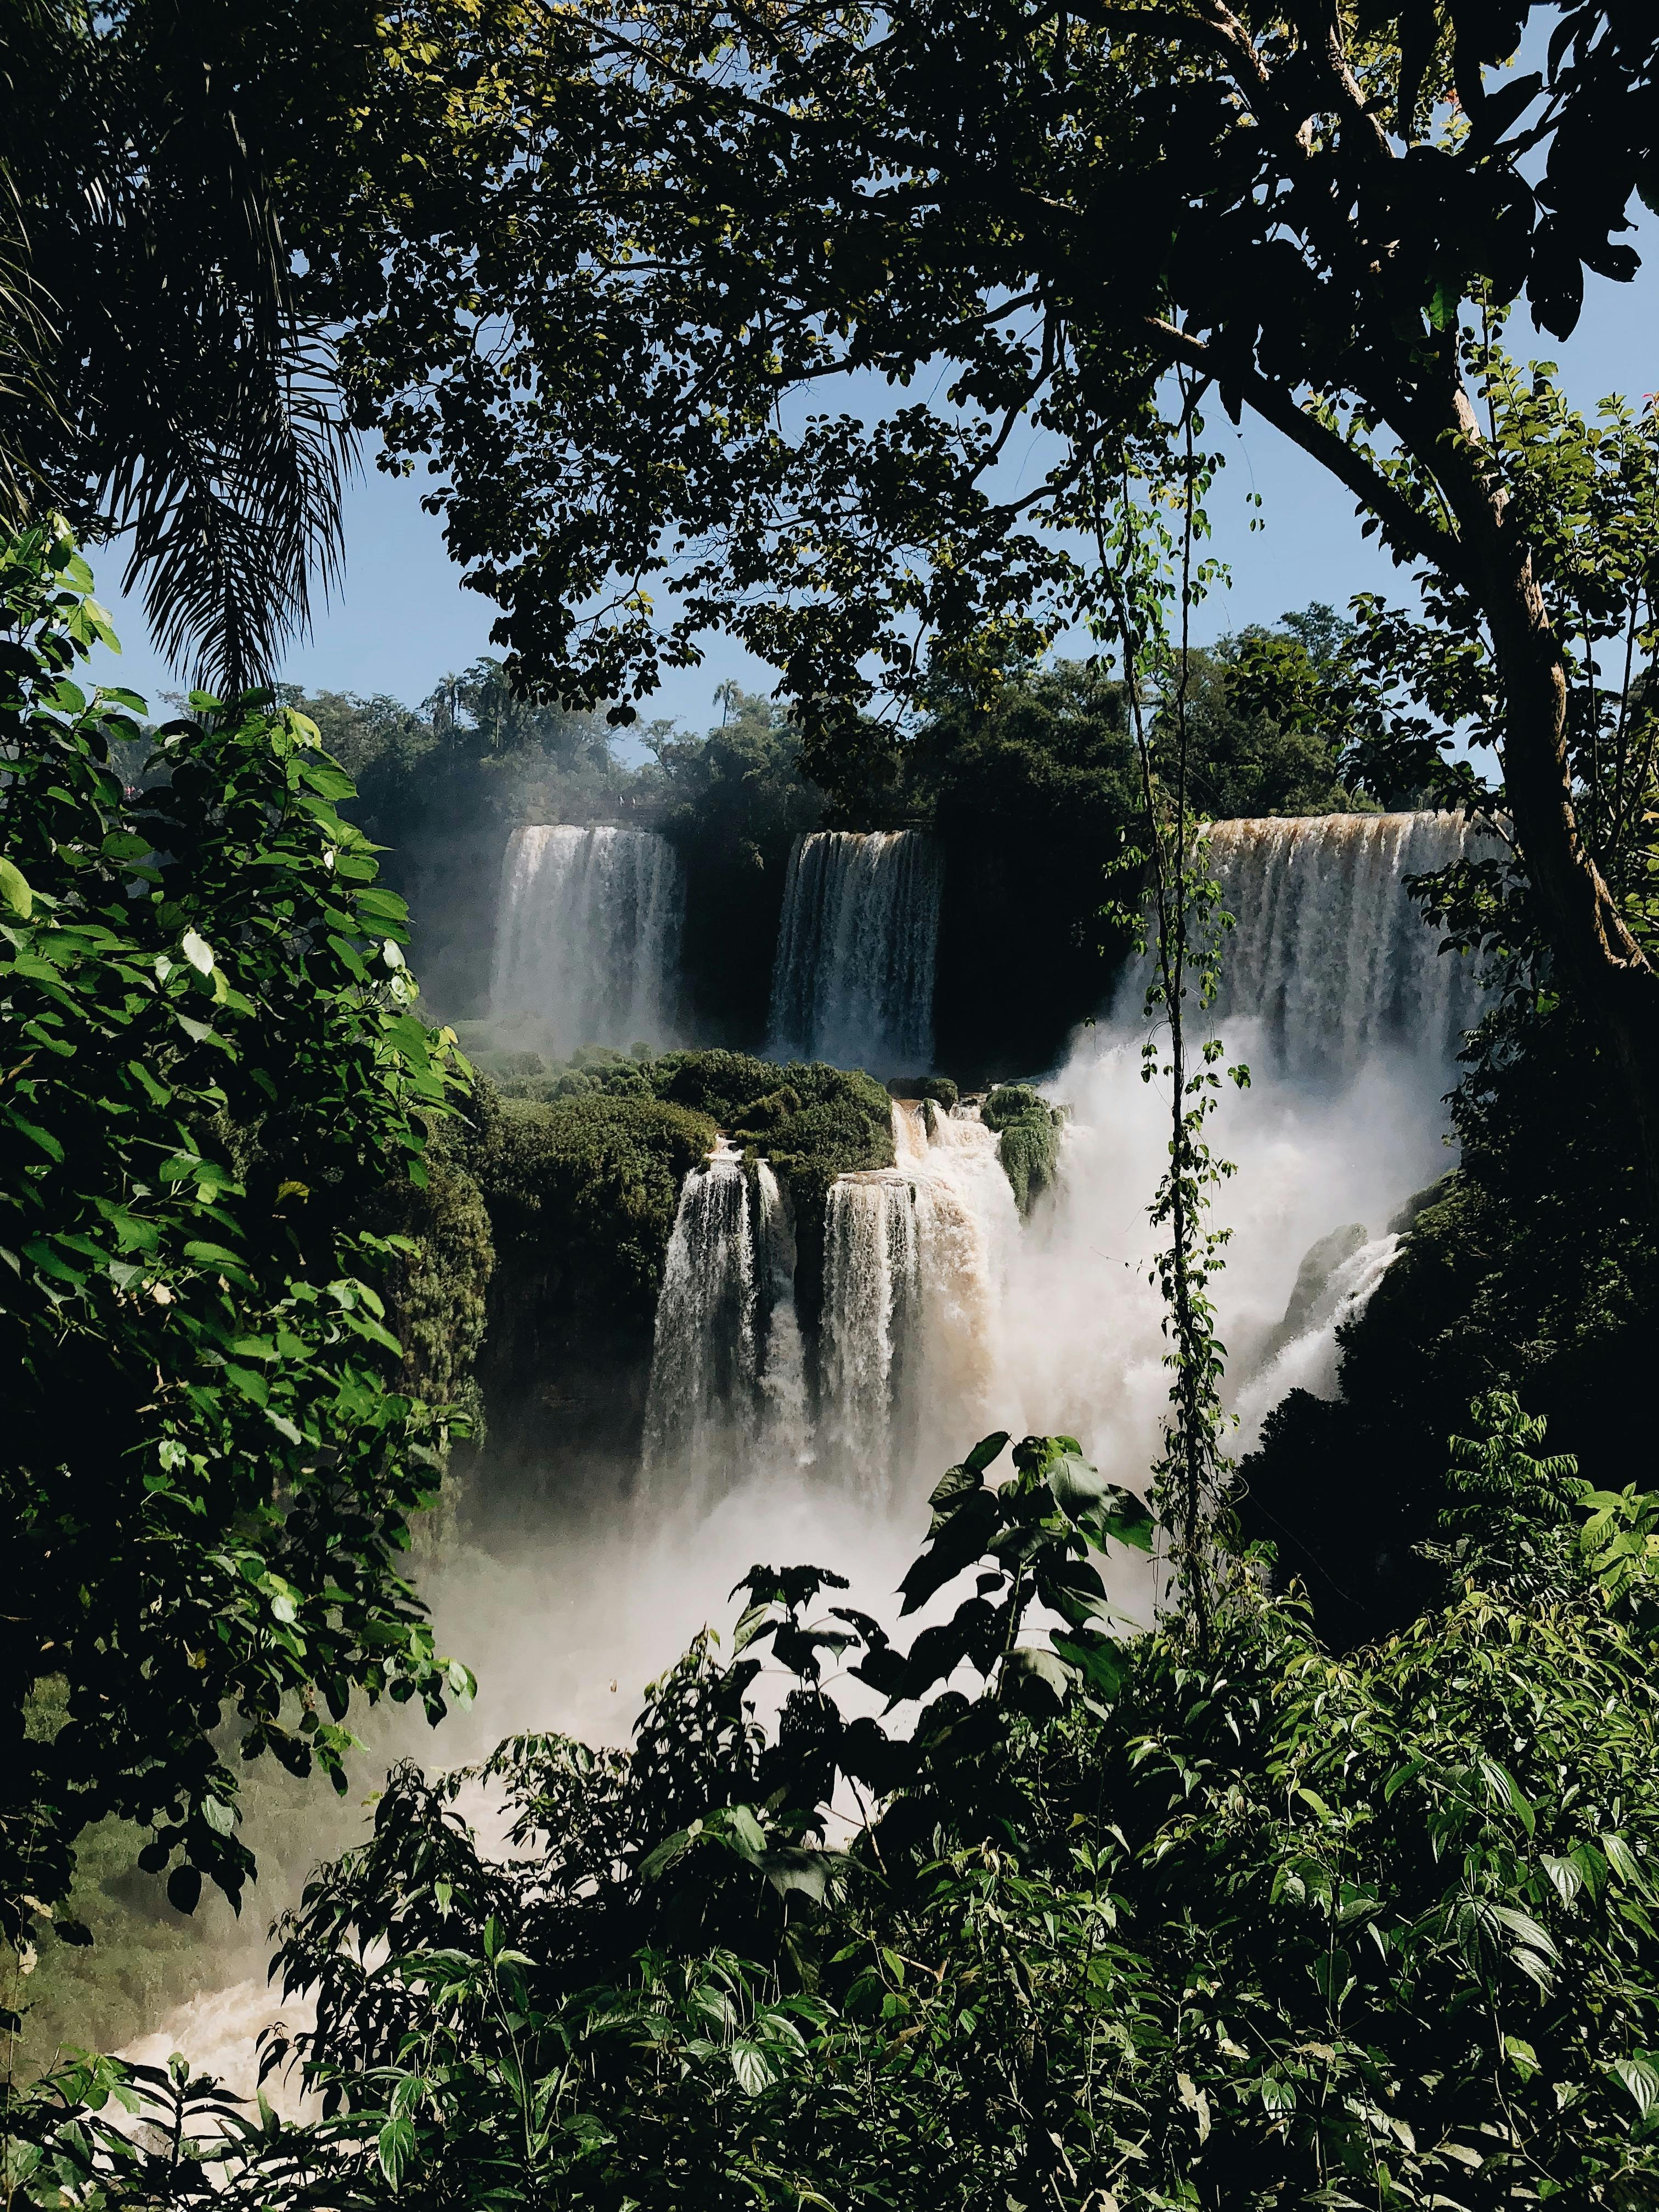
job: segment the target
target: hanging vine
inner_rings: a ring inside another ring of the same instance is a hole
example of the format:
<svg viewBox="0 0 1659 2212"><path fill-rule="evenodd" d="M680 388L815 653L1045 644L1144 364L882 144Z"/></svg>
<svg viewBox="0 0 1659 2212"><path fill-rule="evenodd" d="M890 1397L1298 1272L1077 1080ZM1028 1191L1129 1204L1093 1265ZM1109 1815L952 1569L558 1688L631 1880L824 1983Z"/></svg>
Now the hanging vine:
<svg viewBox="0 0 1659 2212"><path fill-rule="evenodd" d="M1223 1039L1203 1033L1219 988L1224 942L1231 926L1191 801L1188 773L1188 689L1192 612L1219 572L1217 562L1194 557L1209 527L1201 505L1217 465L1198 448L1197 392L1182 380L1182 436L1172 473L1126 451L1113 477L1097 472L1091 503L1102 593L1096 634L1121 656L1127 708L1143 782L1143 842L1122 856L1113 914L1127 914L1146 974L1142 1081L1167 1085L1170 1115L1168 1165L1148 1211L1161 1239L1150 1276L1164 1302L1165 1364L1172 1377L1161 1454L1152 1473L1166 1591L1206 1651L1223 1583L1224 1497L1232 1464L1224 1447L1230 1420L1219 1396L1225 1358L1211 1289L1231 1231L1211 1223L1211 1198L1235 1168L1212 1148L1207 1128L1225 1077L1242 1088L1250 1080L1244 1065L1225 1066Z"/></svg>

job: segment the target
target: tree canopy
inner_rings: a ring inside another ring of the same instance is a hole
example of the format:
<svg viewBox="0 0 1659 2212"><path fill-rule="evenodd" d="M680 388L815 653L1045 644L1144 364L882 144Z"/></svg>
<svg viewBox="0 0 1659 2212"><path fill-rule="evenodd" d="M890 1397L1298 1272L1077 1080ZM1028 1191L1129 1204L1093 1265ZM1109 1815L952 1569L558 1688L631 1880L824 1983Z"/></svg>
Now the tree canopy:
<svg viewBox="0 0 1659 2212"><path fill-rule="evenodd" d="M999 6L745 9L696 3L480 17L462 41L473 96L411 198L369 182L331 264L350 325L342 357L359 418L381 428L392 464L431 465L452 550L494 599L520 680L629 714L664 667L696 660L703 632L722 629L776 667L802 711L807 756L857 740L866 708L921 686L930 641L945 640L994 672L1079 621L1124 646L1126 580L1159 563L1164 495L1207 475L1199 403L1254 410L1330 471L1397 556L1472 609L1498 688L1504 792L1559 957L1615 1043L1659 1175L1659 984L1577 820L1568 708L1577 642L1548 599L1529 466L1543 422L1513 409L1503 434L1485 409L1495 323L1522 298L1548 329L1572 328L1587 269L1628 280L1638 258L1621 236L1634 194L1656 195L1659 30L1632 9L1528 4L1282 5L1237 14L1216 0L1106 0L1031 15ZM457 61L456 29L441 8L428 16L434 70Z"/></svg>

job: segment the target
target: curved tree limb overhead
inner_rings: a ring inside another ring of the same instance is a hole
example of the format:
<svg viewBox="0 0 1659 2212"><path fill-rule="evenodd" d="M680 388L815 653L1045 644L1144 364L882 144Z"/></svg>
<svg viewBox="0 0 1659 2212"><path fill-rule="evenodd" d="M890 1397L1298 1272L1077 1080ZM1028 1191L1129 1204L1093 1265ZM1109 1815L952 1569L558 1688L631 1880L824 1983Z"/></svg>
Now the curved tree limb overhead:
<svg viewBox="0 0 1659 2212"><path fill-rule="evenodd" d="M926 637L1027 653L1099 605L1081 503L1101 472L1078 461L1111 445L1155 480L1170 462L1158 386L1171 354L1288 434L1347 488L1396 556L1468 592L1503 676L1508 797L1558 953L1623 1057L1659 1183L1659 987L1578 830L1566 736L1566 671L1505 480L1513 459L1482 445L1466 387L1468 331L1522 297L1558 333L1577 320L1586 270L1629 278L1628 207L1638 192L1659 205L1659 18L1628 0L1085 0L1031 10L1008 0L891 0L880 9L789 0L639 0L623 8L502 6L462 33L441 0L419 16L433 54L460 56L477 95L412 191L364 196L354 265L362 283L343 357L359 418L383 429L392 461L430 464L452 549L493 599L520 679L580 700L636 698L720 628L779 668L825 744L844 717L916 686ZM995 312L1030 295L1024 322Z"/></svg>

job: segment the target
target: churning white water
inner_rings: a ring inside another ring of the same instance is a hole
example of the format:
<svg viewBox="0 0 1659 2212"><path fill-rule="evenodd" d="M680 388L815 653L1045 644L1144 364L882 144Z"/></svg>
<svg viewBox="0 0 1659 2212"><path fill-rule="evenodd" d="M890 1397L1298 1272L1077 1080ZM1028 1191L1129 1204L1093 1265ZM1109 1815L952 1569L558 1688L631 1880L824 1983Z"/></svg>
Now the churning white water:
<svg viewBox="0 0 1659 2212"><path fill-rule="evenodd" d="M491 991L491 1012L497 1017L526 1014L546 1033L554 1049L567 1054L586 1043L625 1047L641 1040L659 1048L672 1039L684 888L678 855L664 839L647 830L557 824L525 826L514 830L504 857Z"/></svg>
<svg viewBox="0 0 1659 2212"><path fill-rule="evenodd" d="M773 975L768 1049L775 1056L871 1069L881 1074L924 1071L932 1066L933 995L942 870L935 847L922 833L819 832L797 841L789 864Z"/></svg>
<svg viewBox="0 0 1659 2212"><path fill-rule="evenodd" d="M805 1480L883 1504L912 1472L919 1441L964 1419L994 1425L1002 1285L1019 1219L994 1136L970 1108L947 1114L931 1103L894 1103L895 1166L838 1177L827 1195L822 1303L815 1363L809 1361L796 1298L794 1236L787 1199L766 1163L749 1167L726 1141L687 1176L677 1209L658 1307L644 1434L643 1488L653 1504L696 1516L756 1474L814 1470Z"/></svg>
<svg viewBox="0 0 1659 2212"><path fill-rule="evenodd" d="M811 1457L804 1352L794 1299L794 1246L786 1200L769 1165L746 1167L735 1147L724 1141L686 1177L677 1207L657 1310L643 1440L642 1487L657 1505L668 1501L681 1516L705 1511L760 1461L782 1465L807 1463Z"/></svg>
<svg viewBox="0 0 1659 2212"><path fill-rule="evenodd" d="M842 1481L873 1498L888 1498L918 1471L916 1453L964 1422L994 1426L996 1362L1004 1279L1018 1222L1012 1194L997 1157L997 1139L971 1109L946 1115L931 1102L896 1102L893 1109L895 1167L840 1178L830 1187L826 1222L819 1400L823 1456Z"/></svg>

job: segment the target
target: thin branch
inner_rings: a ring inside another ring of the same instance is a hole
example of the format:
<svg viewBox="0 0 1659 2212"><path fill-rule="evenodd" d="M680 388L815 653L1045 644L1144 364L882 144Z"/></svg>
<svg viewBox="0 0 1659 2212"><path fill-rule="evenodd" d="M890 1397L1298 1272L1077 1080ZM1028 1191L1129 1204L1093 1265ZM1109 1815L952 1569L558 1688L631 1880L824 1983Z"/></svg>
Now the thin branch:
<svg viewBox="0 0 1659 2212"><path fill-rule="evenodd" d="M1252 366L1222 361L1211 347L1161 318L1146 317L1139 326L1151 343L1171 362L1192 367L1210 380L1238 391L1253 410L1340 479L1373 514L1391 541L1416 557L1434 562L1462 581L1463 564L1460 540L1435 525L1338 434L1297 403L1291 391L1271 381Z"/></svg>

